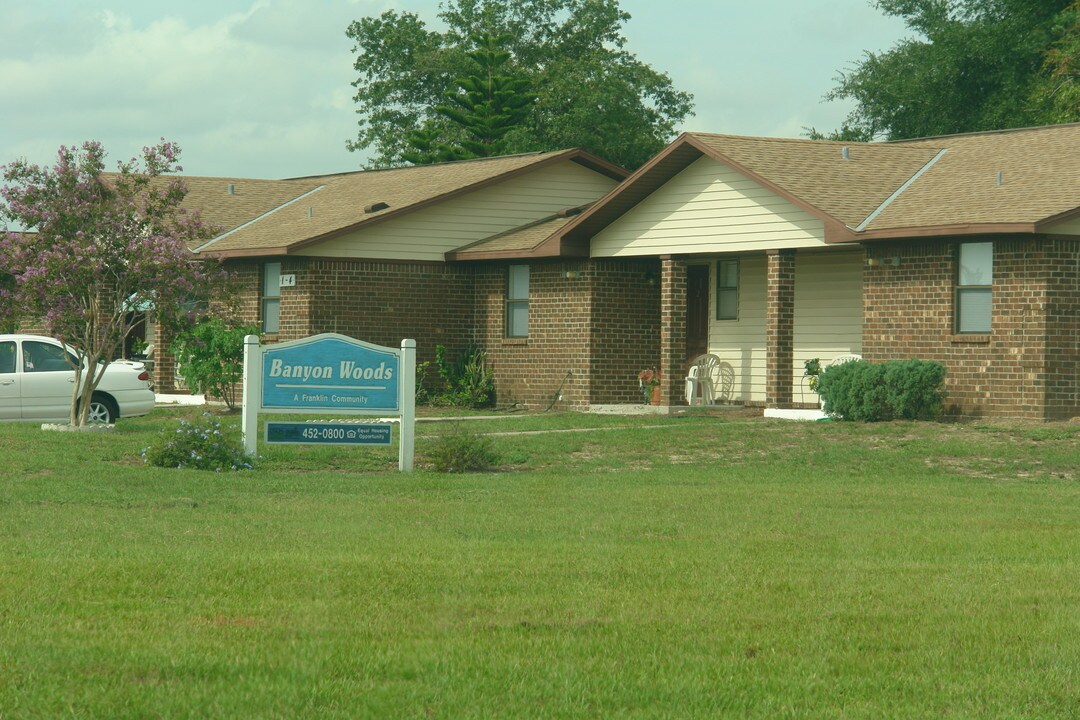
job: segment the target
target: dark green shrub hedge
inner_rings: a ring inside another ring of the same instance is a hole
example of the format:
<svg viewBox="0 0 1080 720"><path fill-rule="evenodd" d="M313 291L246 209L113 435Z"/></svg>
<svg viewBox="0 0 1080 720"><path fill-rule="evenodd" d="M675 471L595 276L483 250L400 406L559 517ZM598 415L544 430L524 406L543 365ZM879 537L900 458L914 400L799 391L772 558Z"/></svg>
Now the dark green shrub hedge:
<svg viewBox="0 0 1080 720"><path fill-rule="evenodd" d="M827 368L820 374L817 391L828 415L846 420L873 421L884 421L896 419L912 419L925 420L939 417L943 409L945 368L938 362L917 360L906 360L881 363L861 361L849 362Z"/></svg>

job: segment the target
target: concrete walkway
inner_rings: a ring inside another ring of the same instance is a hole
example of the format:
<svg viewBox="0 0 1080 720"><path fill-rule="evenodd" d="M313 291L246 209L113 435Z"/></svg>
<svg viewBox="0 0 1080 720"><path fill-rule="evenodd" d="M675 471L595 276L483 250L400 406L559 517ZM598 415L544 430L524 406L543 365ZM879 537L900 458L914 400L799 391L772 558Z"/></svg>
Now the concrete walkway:
<svg viewBox="0 0 1080 720"><path fill-rule="evenodd" d="M182 405L193 406L198 406L208 404L204 395L181 394L177 393L175 394L156 394L155 397L156 406L178 406Z"/></svg>

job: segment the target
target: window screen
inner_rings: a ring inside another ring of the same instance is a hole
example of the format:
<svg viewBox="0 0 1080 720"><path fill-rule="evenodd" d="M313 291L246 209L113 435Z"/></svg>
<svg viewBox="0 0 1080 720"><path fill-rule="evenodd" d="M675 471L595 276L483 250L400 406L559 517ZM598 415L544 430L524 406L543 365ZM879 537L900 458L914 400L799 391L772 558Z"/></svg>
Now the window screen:
<svg viewBox="0 0 1080 720"><path fill-rule="evenodd" d="M266 263L264 266L261 308L262 326L263 332L274 333L279 332L280 322L280 285L281 263Z"/></svg>
<svg viewBox="0 0 1080 720"><path fill-rule="evenodd" d="M956 327L958 333L989 333L991 329L992 307L993 253L993 242L967 243L959 245L958 279L956 289Z"/></svg>
<svg viewBox="0 0 1080 720"><path fill-rule="evenodd" d="M716 315L716 320L731 320L738 319L739 269L739 261L735 259L717 261L717 277L716 296L717 300Z"/></svg>
<svg viewBox="0 0 1080 720"><path fill-rule="evenodd" d="M508 270L508 281L506 297L506 331L507 337L516 338L528 337L529 313L529 265L511 265Z"/></svg>

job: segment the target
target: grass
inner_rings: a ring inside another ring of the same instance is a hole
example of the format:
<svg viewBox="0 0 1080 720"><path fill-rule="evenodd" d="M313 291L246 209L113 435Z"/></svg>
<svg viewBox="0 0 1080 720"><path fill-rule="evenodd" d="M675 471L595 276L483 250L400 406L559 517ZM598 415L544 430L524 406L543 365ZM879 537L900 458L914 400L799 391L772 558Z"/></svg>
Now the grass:
<svg viewBox="0 0 1080 720"><path fill-rule="evenodd" d="M498 472L452 476L423 471L424 448L451 424L419 425L419 473L396 473L396 450L271 446L255 472L218 474L144 467L137 454L160 429L174 426L183 409L122 423L113 434L46 433L31 425L0 425L0 718L79 717L435 717L1074 718L1080 713L1080 425L796 424L729 417L627 418L557 415L462 423L480 432L592 429L588 431L494 436L505 463Z"/></svg>

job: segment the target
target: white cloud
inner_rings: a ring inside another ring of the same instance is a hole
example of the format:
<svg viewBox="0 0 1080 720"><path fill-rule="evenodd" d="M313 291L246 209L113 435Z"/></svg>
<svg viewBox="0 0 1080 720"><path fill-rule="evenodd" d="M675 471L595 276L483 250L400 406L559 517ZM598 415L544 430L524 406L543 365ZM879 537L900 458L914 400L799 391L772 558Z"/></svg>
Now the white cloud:
<svg viewBox="0 0 1080 720"><path fill-rule="evenodd" d="M275 177L337 172L357 168L366 158L345 150L345 141L356 135L351 41L343 34L351 21L392 7L413 12L435 27L438 0L191 0L167 5L143 0L37 0L6 4L0 28L0 163L19 157L50 164L58 146L97 138L115 158L129 157L162 136L182 144L186 171L193 174ZM687 129L724 133L798 135L806 124L829 130L839 125L847 108L819 102L838 69L867 50L888 47L899 33L896 22L858 0L758 0L754 3L682 0L675 6L651 0L621 0L634 17L627 29L628 49L659 70L670 73L676 87L695 93L697 115L686 122Z"/></svg>
<svg viewBox="0 0 1080 720"><path fill-rule="evenodd" d="M171 15L139 22L132 15L112 10L76 17L81 35L93 38L92 42L58 47L46 52L24 45L17 57L0 49L0 96L19 111L0 124L0 151L4 160L25 155L38 162L49 162L56 147L92 138L102 140L113 155L126 157L163 135L185 147L184 164L190 173L243 175L301 174L355 168L363 159L344 150L344 142L356 131L351 99L351 55L344 29L362 5L339 2L318 6L298 0L259 0L238 11L199 22ZM236 148L247 146L253 137L264 143L261 153L244 153L242 167L231 157ZM59 35L78 34L57 18Z"/></svg>

